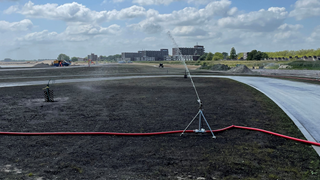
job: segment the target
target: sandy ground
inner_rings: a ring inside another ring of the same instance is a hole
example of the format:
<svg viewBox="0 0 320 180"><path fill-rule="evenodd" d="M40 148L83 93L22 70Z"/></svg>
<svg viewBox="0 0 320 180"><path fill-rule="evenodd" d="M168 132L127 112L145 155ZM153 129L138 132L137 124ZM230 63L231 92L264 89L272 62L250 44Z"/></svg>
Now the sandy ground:
<svg viewBox="0 0 320 180"><path fill-rule="evenodd" d="M36 65L42 64L49 65L54 61L51 60L47 60L43 61L36 61L20 62L6 62L0 61L0 67L5 68L23 67L32 67Z"/></svg>

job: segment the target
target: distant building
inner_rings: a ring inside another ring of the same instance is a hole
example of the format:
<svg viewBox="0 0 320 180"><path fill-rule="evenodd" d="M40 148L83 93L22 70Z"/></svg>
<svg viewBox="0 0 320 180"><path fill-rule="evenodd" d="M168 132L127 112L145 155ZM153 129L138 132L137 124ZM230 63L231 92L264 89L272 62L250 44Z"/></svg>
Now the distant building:
<svg viewBox="0 0 320 180"><path fill-rule="evenodd" d="M136 52L122 52L121 56L121 60L120 61L126 60L130 59L130 61L134 61L135 59L135 58L139 57L140 59L141 56L142 55Z"/></svg>
<svg viewBox="0 0 320 180"><path fill-rule="evenodd" d="M90 54L92 55L88 55L88 59L92 61L97 61L98 60L98 56L93 53Z"/></svg>
<svg viewBox="0 0 320 180"><path fill-rule="evenodd" d="M160 51L149 50L145 50L136 52L122 52L121 56L122 57L117 60L120 61L128 61L129 58L131 62L132 61L164 61L169 56L168 49L160 49Z"/></svg>
<svg viewBox="0 0 320 180"><path fill-rule="evenodd" d="M155 61L161 61L165 60L165 57L169 56L169 54L168 49L160 49L160 51L146 50L142 51L138 51L138 52L141 56L141 57L145 58L150 57L154 57Z"/></svg>
<svg viewBox="0 0 320 180"><path fill-rule="evenodd" d="M14 61L10 58L6 58L2 61L7 62L9 62Z"/></svg>
<svg viewBox="0 0 320 180"><path fill-rule="evenodd" d="M136 57L135 56L134 61L155 61L156 60L155 57Z"/></svg>
<svg viewBox="0 0 320 180"><path fill-rule="evenodd" d="M172 59L175 60L180 60L179 49L182 56L182 58L186 60L187 61L193 60L197 60L204 54L205 50L204 46L196 45L192 48L190 47L186 47L172 48Z"/></svg>

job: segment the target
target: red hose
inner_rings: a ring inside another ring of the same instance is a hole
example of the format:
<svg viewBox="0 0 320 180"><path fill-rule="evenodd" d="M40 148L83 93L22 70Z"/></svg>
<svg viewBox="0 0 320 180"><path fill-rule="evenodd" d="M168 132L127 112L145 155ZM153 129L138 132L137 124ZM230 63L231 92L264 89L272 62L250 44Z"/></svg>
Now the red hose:
<svg viewBox="0 0 320 180"><path fill-rule="evenodd" d="M41 132L37 133L33 132L0 132L0 135L21 135L25 136L29 135L33 136L38 135L105 135L126 136L144 136L159 135L170 134L181 133L184 131L182 130L178 130L176 131L157 132L149 133L126 133L106 132ZM214 132L220 132L233 128L243 129L250 130L258 131L285 138L299 142L300 142L313 145L320 146L320 143L304 140L284 135L265 130L256 128L239 126L232 125L230 126L225 128L214 130L211 131ZM186 130L185 133L192 133L195 131L193 130ZM205 132L210 133L210 129Z"/></svg>
<svg viewBox="0 0 320 180"><path fill-rule="evenodd" d="M292 140L299 142L310 144L318 146L320 146L320 143L304 140L288 136L280 134L265 130L261 129L248 127L238 126L232 126L235 128L244 129L258 131L270 134L284 138Z"/></svg>

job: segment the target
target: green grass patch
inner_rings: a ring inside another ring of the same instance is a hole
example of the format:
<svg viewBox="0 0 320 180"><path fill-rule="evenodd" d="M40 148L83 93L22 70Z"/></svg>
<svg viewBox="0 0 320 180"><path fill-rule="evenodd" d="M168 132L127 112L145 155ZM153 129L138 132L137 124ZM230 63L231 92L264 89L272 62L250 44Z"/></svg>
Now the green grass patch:
<svg viewBox="0 0 320 180"><path fill-rule="evenodd" d="M294 61L287 64L293 67L290 69L305 70L303 69L308 70L320 70L320 61Z"/></svg>
<svg viewBox="0 0 320 180"><path fill-rule="evenodd" d="M206 62L207 65L210 66L217 64L224 64L229 66L230 67L236 67L237 64L240 64L248 66L249 68L255 66L253 67L266 66L270 64L273 64L278 67L279 67L279 64L285 64L289 62L287 61L249 61L245 60L233 61L225 60L221 60L219 61L200 61L203 62L201 63Z"/></svg>

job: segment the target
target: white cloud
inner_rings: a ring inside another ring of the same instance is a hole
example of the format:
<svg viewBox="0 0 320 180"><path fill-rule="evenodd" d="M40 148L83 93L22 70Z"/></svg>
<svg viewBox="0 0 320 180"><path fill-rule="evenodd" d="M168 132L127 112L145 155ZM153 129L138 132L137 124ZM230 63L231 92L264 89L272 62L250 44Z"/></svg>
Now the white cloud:
<svg viewBox="0 0 320 180"><path fill-rule="evenodd" d="M303 25L298 24L294 25L288 24L284 23L286 24L283 24L277 28L280 30L297 30L303 28Z"/></svg>
<svg viewBox="0 0 320 180"><path fill-rule="evenodd" d="M109 2L118 3L124 2L126 0L102 0L104 1L100 4L105 4Z"/></svg>
<svg viewBox="0 0 320 180"><path fill-rule="evenodd" d="M155 37L146 37L142 40L145 42L152 42L157 41L157 38Z"/></svg>
<svg viewBox="0 0 320 180"><path fill-rule="evenodd" d="M58 37L58 33L54 32L50 32L47 30L43 30L45 31L37 32L30 33L21 38L17 38L18 41L26 41L39 42L43 42L43 41L47 42L59 40L56 38Z"/></svg>
<svg viewBox="0 0 320 180"><path fill-rule="evenodd" d="M307 40L310 42L319 42L320 40L320 25L318 25L313 31L310 36Z"/></svg>
<svg viewBox="0 0 320 180"><path fill-rule="evenodd" d="M12 23L5 21L0 21L0 32L15 31L25 31L29 30L33 27L33 23L29 19L25 19L18 22L12 22Z"/></svg>
<svg viewBox="0 0 320 180"><path fill-rule="evenodd" d="M115 24L112 25L108 27L103 27L89 24L85 24L81 25L81 24L79 25L74 25L68 26L64 33L68 35L91 35L112 34L116 34L120 32L120 26Z"/></svg>
<svg viewBox="0 0 320 180"><path fill-rule="evenodd" d="M149 13L142 7L136 5L126 8L122 9L119 11L115 10L107 11L101 11L99 12L90 10L90 9L83 5L75 2L71 3L67 3L59 6L58 4L52 4L48 3L43 5L36 5L30 1L22 6L16 5L10 7L3 12L7 14L19 13L28 17L33 18L41 18L58 20L62 20L68 22L105 22L115 20L120 20L129 19L146 16Z"/></svg>
<svg viewBox="0 0 320 180"><path fill-rule="evenodd" d="M142 31L148 34L152 34L159 33L163 30L163 27L157 23L146 20L143 21L138 24L132 24L127 26L128 30L138 31Z"/></svg>
<svg viewBox="0 0 320 180"><path fill-rule="evenodd" d="M175 28L174 28L172 32L173 35L176 36L204 36L208 34L207 32L200 28L192 26L179 26Z"/></svg>
<svg viewBox="0 0 320 180"><path fill-rule="evenodd" d="M309 17L313 17L320 16L320 0L299 0L295 3L294 7L296 8L294 10L290 12L290 17L295 17L297 20L301 20Z"/></svg>
<svg viewBox="0 0 320 180"><path fill-rule="evenodd" d="M267 51L288 49L311 48L320 40L320 25L310 34L306 35L302 28L309 28L308 23L296 23L288 24L284 23L289 14L285 8L273 7L247 13L243 13L246 9L233 8L231 0L148 0L144 1L134 0L126 0L129 4L133 1L138 4L121 9L104 11L96 11L76 2L63 4L48 3L39 5L29 2L8 7L4 12L8 14L16 13L21 14L28 18L40 18L44 19L37 27L40 32L30 32L33 26L32 22L28 20L13 23L0 20L0 37L5 43L0 45L0 55L10 57L17 57L26 52L32 52L27 58L39 58L37 53L32 53L36 50L42 57L47 58L49 54L58 54L63 50L75 56L84 56L92 51L104 55L119 53L123 51L135 51L143 49L156 49L173 47L171 42L164 33L170 30L179 46L191 46L197 43L206 47L207 52L228 51L234 46L238 52L256 50ZM48 19L64 21L67 26L63 32L53 29L44 30L47 25L43 22ZM151 5L158 4L169 6L164 13L163 6L156 10L141 7L147 4ZM123 0L105 0L104 2L112 6L120 6L112 4ZM2 49L16 49L22 47L11 54ZM180 4L176 7L170 6L169 3ZM177 8L188 3L191 5ZM197 6L197 4L204 4L204 6ZM167 9L174 9L169 13ZM126 24L119 26L120 22ZM306 40L313 43L306 43Z"/></svg>
<svg viewBox="0 0 320 180"><path fill-rule="evenodd" d="M188 0L188 3L203 4L206 4L210 2L212 2L212 0Z"/></svg>
<svg viewBox="0 0 320 180"><path fill-rule="evenodd" d="M114 2L112 3L117 3L124 2L124 0L111 0Z"/></svg>
<svg viewBox="0 0 320 180"><path fill-rule="evenodd" d="M279 27L283 22L286 18L288 13L284 8L274 7L272 7L267 10L262 9L258 11L251 12L246 14L241 14L234 17L228 17L222 18L218 20L218 25L221 27L226 28L245 29L253 31L272 31Z"/></svg>
<svg viewBox="0 0 320 180"><path fill-rule="evenodd" d="M276 31L274 32L273 41L274 42L281 42L286 41L288 44L288 42L293 43L300 42L300 43L304 41L303 36L299 30L303 28L303 26L299 24L294 25L288 24L285 23L278 27Z"/></svg>
<svg viewBox="0 0 320 180"><path fill-rule="evenodd" d="M145 32L150 34L157 33L161 32L162 31L162 27L158 24L153 22L144 21L144 23L142 23L142 28L144 31Z"/></svg>
<svg viewBox="0 0 320 180"><path fill-rule="evenodd" d="M230 7L231 3L229 0L222 0L220 1L215 1L210 3L202 9L198 9L193 7L187 7L181 10L175 11L169 14L159 14L157 11L153 10L148 10L149 13L147 15L147 21L154 22L159 24L160 23L169 25L169 24L177 26L186 26L204 24L206 23L217 16L226 16L230 10L229 5ZM234 13L235 9L234 8L232 13Z"/></svg>
<svg viewBox="0 0 320 180"><path fill-rule="evenodd" d="M235 13L239 10L235 7L234 7L230 9L227 14L231 16L235 14L237 14Z"/></svg>
<svg viewBox="0 0 320 180"><path fill-rule="evenodd" d="M179 1L177 0L133 0L132 2L143 6L148 5L161 5L159 4L167 5L175 1Z"/></svg>
<svg viewBox="0 0 320 180"><path fill-rule="evenodd" d="M40 32L36 32L30 33L23 37L15 39L20 42L38 43L44 42L77 41L84 41L100 36L108 36L113 35L111 36L117 35L121 33L120 26L115 24L111 25L108 27L103 27L95 25L87 24L75 24L68 26L65 31L59 34L56 32L49 32L48 30L44 30Z"/></svg>
<svg viewBox="0 0 320 180"><path fill-rule="evenodd" d="M174 2L184 1L189 3L192 4L190 3L197 4L206 4L213 1L211 0L133 0L132 3L135 3L143 6L152 5L168 5Z"/></svg>

